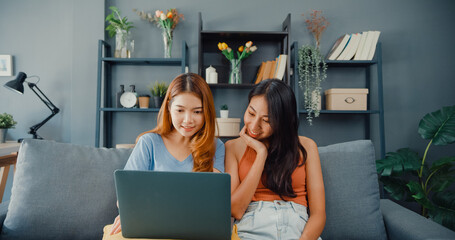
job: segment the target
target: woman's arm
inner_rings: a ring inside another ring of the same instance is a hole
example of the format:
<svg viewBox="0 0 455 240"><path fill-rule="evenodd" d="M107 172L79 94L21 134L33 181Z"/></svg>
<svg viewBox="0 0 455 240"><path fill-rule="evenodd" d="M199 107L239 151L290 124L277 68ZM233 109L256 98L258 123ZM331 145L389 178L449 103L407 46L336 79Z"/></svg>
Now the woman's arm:
<svg viewBox="0 0 455 240"><path fill-rule="evenodd" d="M245 126L240 133L240 138L227 142L225 146L226 148L226 172L231 175L231 213L234 218L241 219L253 197L259 183L264 167L265 161L267 157L267 150L264 144L252 138L245 133ZM241 156L244 154L239 151L245 150L245 143L256 151L256 159L244 180L240 183L238 172L238 164L240 160L237 156Z"/></svg>
<svg viewBox="0 0 455 240"><path fill-rule="evenodd" d="M324 228L325 223L326 219L325 208L325 195L322 172L321 167L318 150L316 143L312 140L308 138L300 137L301 144L304 146L307 152L306 167L306 175L308 198L308 203L310 215L307 223L306 224L301 237L300 236L300 240L317 239L321 234Z"/></svg>

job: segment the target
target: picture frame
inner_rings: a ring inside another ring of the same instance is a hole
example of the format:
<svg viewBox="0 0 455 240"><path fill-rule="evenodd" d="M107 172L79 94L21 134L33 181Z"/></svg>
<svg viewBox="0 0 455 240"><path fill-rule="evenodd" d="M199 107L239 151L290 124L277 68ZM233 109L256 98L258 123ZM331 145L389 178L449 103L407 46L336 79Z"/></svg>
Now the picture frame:
<svg viewBox="0 0 455 240"><path fill-rule="evenodd" d="M12 61L12 55L0 55L0 76L13 76Z"/></svg>

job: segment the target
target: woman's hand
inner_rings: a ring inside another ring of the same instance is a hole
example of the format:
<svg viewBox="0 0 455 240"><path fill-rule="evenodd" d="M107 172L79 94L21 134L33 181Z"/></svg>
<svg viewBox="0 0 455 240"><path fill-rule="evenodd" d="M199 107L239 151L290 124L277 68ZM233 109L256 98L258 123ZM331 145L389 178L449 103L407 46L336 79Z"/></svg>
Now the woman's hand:
<svg viewBox="0 0 455 240"><path fill-rule="evenodd" d="M118 215L115 219L111 229L110 235L113 235L118 233L121 232L121 227L120 216Z"/></svg>
<svg viewBox="0 0 455 240"><path fill-rule="evenodd" d="M242 139L247 145L248 146L255 150L258 155L267 156L267 148L265 144L260 141L257 140L248 135L246 131L246 126L244 126L240 132L239 134Z"/></svg>

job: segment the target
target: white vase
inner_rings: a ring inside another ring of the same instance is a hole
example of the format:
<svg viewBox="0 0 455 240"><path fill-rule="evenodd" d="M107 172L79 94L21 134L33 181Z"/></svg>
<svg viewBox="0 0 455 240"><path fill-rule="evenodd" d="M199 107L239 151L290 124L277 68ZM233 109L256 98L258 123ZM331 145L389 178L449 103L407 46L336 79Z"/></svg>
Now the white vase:
<svg viewBox="0 0 455 240"><path fill-rule="evenodd" d="M223 118L228 118L229 112L229 110L220 110L220 117Z"/></svg>
<svg viewBox="0 0 455 240"><path fill-rule="evenodd" d="M4 128L0 128L0 143L5 143L6 139L6 134L8 129Z"/></svg>

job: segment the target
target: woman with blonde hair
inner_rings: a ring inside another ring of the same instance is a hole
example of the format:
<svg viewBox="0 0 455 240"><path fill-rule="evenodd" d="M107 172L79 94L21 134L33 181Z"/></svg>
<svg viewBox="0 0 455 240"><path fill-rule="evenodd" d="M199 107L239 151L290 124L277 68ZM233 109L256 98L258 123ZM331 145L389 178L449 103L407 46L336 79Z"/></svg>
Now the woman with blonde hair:
<svg viewBox="0 0 455 240"><path fill-rule="evenodd" d="M221 140L215 138L215 122L216 114L212 95L209 87L203 78L196 74L192 73L186 73L178 76L171 82L162 105L158 114L157 125L153 130L143 133L138 136L134 149L124 169L129 170L136 170L198 172L224 172L224 145ZM110 235L117 234L121 232L120 218L117 216L111 229Z"/></svg>

